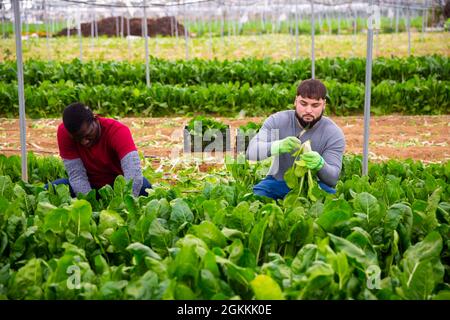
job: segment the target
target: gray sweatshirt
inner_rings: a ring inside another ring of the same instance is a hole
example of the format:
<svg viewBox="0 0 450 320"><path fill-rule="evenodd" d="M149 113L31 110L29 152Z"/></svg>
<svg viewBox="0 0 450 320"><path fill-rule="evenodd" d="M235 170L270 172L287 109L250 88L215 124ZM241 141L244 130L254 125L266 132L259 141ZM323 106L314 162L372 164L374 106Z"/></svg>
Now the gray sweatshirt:
<svg viewBox="0 0 450 320"><path fill-rule="evenodd" d="M64 165L69 177L69 182L75 194L81 193L85 194L89 192L92 188L89 181L84 164L80 158L69 160L63 158ZM133 192L134 196L138 196L143 184L143 176L141 168L139 155L137 151L132 151L125 155L120 161L124 177L126 181L133 179Z"/></svg>
<svg viewBox="0 0 450 320"><path fill-rule="evenodd" d="M342 166L342 159L345 147L345 139L342 131L332 120L327 117L323 116L321 120L315 124L312 128L306 131L301 135L300 139L302 143L310 139L312 150L318 152L324 159L325 163L322 169L318 171L317 175L320 180L329 186L334 187L338 181ZM271 148L272 142L283 139L289 136L299 137L303 129L295 115L295 110L286 110L274 114L267 118L257 135L253 137L249 144L246 155L249 160L259 161L271 156ZM284 173L294 164L294 158L288 153L274 157L272 164L268 174L279 180L284 180Z"/></svg>

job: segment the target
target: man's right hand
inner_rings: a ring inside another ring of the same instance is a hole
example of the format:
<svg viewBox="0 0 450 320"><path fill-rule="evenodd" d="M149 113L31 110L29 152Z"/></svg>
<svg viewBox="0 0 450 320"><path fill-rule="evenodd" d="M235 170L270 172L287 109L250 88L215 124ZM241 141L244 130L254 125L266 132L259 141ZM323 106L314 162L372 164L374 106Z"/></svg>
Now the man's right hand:
<svg viewBox="0 0 450 320"><path fill-rule="evenodd" d="M271 148L271 155L277 155L285 153L291 153L295 150L300 148L301 144L301 141L297 138L293 136L289 136L281 140L275 141L272 143Z"/></svg>

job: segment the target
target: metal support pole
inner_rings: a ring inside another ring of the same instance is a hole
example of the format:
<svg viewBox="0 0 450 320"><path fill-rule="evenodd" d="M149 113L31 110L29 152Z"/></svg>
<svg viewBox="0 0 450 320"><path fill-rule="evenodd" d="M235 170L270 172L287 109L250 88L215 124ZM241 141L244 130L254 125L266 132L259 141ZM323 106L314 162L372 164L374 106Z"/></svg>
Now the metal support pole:
<svg viewBox="0 0 450 320"><path fill-rule="evenodd" d="M147 20L146 1L147 0L143 0L144 12L144 18L143 23L144 29L145 49L146 72L146 83L147 87L150 87L150 80L149 61L149 54L148 39Z"/></svg>
<svg viewBox="0 0 450 320"><path fill-rule="evenodd" d="M231 34L231 24L230 15L228 15L227 18L227 25L228 35L228 39L230 38Z"/></svg>
<svg viewBox="0 0 450 320"><path fill-rule="evenodd" d="M435 25L434 24L436 20L436 12L434 4L432 7L432 14L431 21L431 25Z"/></svg>
<svg viewBox="0 0 450 320"><path fill-rule="evenodd" d="M299 57L299 26L298 13L298 9L297 4L296 2L295 9L295 28L296 46L296 58L298 61Z"/></svg>
<svg viewBox="0 0 450 320"><path fill-rule="evenodd" d="M373 16L369 16L368 20L367 37L367 50L366 59L365 82L365 88L364 111L364 131L363 154L362 175L368 175L368 149L369 141L370 119L371 88L372 66L373 37L373 28L375 24L373 20ZM370 7L372 7L373 0L370 0Z"/></svg>
<svg viewBox="0 0 450 320"><path fill-rule="evenodd" d="M141 37L143 38L145 37L144 32L144 31L145 25L144 27L145 21L144 23L145 19L144 14L141 21ZM144 13L145 15L145 11L144 9Z"/></svg>
<svg viewBox="0 0 450 320"><path fill-rule="evenodd" d="M277 14L273 13L271 15L271 24L272 28L271 30L271 34L274 35L276 31L276 15Z"/></svg>
<svg viewBox="0 0 450 320"><path fill-rule="evenodd" d="M130 21L131 17L127 17L126 20L127 32L127 36L128 36L132 35L130 33Z"/></svg>
<svg viewBox="0 0 450 320"><path fill-rule="evenodd" d="M131 45L130 28L130 18L132 17L128 17L126 20L127 30L127 39L128 51L128 55L129 61L131 58Z"/></svg>
<svg viewBox="0 0 450 320"><path fill-rule="evenodd" d="M356 41L357 37L357 12L354 12L353 29L353 35L352 52L352 56L355 56Z"/></svg>
<svg viewBox="0 0 450 320"><path fill-rule="evenodd" d="M346 26L348 29L352 27L351 16L352 16L350 7L349 10L347 14L345 14L345 18Z"/></svg>
<svg viewBox="0 0 450 320"><path fill-rule="evenodd" d="M183 16L184 25L184 29L185 47L185 59L188 60L189 60L189 47L188 30L188 24L186 16L186 10L185 6L183 6L183 10L184 18Z"/></svg>
<svg viewBox="0 0 450 320"><path fill-rule="evenodd" d="M155 36L153 40L154 44L154 56L156 57L158 56L159 44L157 35L155 32ZM151 36L152 35L149 35L149 39Z"/></svg>
<svg viewBox="0 0 450 320"><path fill-rule="evenodd" d="M224 12L221 11L221 36L222 44L224 44Z"/></svg>
<svg viewBox="0 0 450 320"><path fill-rule="evenodd" d="M400 13L399 8L399 1L401 0L397 0L396 15L395 13L396 18L395 27L395 33L398 33L399 31L399 17Z"/></svg>
<svg viewBox="0 0 450 320"><path fill-rule="evenodd" d="M67 38L70 38L70 29L71 25L69 17L67 20Z"/></svg>
<svg viewBox="0 0 450 320"><path fill-rule="evenodd" d="M2 3L2 38L6 38L6 31L5 14L5 5L6 4Z"/></svg>
<svg viewBox="0 0 450 320"><path fill-rule="evenodd" d="M288 14L288 30L289 28L288 33L289 35L294 36L295 34L295 30L294 32L295 27L292 22L290 16L290 14Z"/></svg>
<svg viewBox="0 0 450 320"><path fill-rule="evenodd" d="M80 56L80 60L82 63L83 59L83 53L82 42L81 25L81 14L80 12L77 18L78 21L77 22L78 36L79 40Z"/></svg>
<svg viewBox="0 0 450 320"><path fill-rule="evenodd" d="M91 24L91 49L93 52L94 48L95 31L94 21L96 19L94 18L95 16L95 12L94 12L92 17Z"/></svg>
<svg viewBox="0 0 450 320"><path fill-rule="evenodd" d="M379 53L379 31L377 28L375 31L375 58L378 57Z"/></svg>
<svg viewBox="0 0 450 320"><path fill-rule="evenodd" d="M341 33L341 14L342 13L338 12L338 29L337 34L340 35Z"/></svg>
<svg viewBox="0 0 450 320"><path fill-rule="evenodd" d="M411 54L411 40L410 23L410 9L408 6L407 13L407 25L408 41L408 56L412 55Z"/></svg>
<svg viewBox="0 0 450 320"><path fill-rule="evenodd" d="M208 27L209 37L209 43L210 55L210 59L213 59L213 47L212 30L212 21L208 21L207 23Z"/></svg>
<svg viewBox="0 0 450 320"><path fill-rule="evenodd" d="M51 31L52 35L55 33L56 29L56 21L55 17L52 18L51 16Z"/></svg>
<svg viewBox="0 0 450 320"><path fill-rule="evenodd" d="M264 10L261 14L261 34L264 34L265 32L265 21Z"/></svg>
<svg viewBox="0 0 450 320"><path fill-rule="evenodd" d="M24 13L24 19L26 38L26 44L29 45L29 41L30 35L29 30L28 17L28 13L26 7L22 6Z"/></svg>
<svg viewBox="0 0 450 320"><path fill-rule="evenodd" d="M174 16L175 22L175 34L177 41L179 36L178 27L178 18L177 20L178 15L175 17ZM178 10L177 13L178 14Z"/></svg>
<svg viewBox="0 0 450 320"><path fill-rule="evenodd" d="M25 6L24 11L24 18L25 30L26 30L25 32L27 36L26 35L26 40L28 46L29 44L30 34L29 30L28 15L29 17L28 12L28 11Z"/></svg>
<svg viewBox="0 0 450 320"><path fill-rule="evenodd" d="M15 36L16 46L16 56L17 66L18 86L19 110L20 139L21 145L21 160L22 180L28 183L27 159L26 136L26 129L25 108L24 85L23 68L22 51L21 28L20 9L20 5L19 0L11 0L14 13Z"/></svg>
<svg viewBox="0 0 450 320"><path fill-rule="evenodd" d="M119 37L120 36L119 23L119 18L117 15L115 21L116 33L116 37Z"/></svg>
<svg viewBox="0 0 450 320"><path fill-rule="evenodd" d="M395 14L394 13L390 19L390 29L391 33L393 33L394 27Z"/></svg>
<svg viewBox="0 0 450 320"><path fill-rule="evenodd" d="M328 29L328 34L331 35L332 33L332 25L331 20L329 14L326 14L326 17Z"/></svg>
<svg viewBox="0 0 450 320"><path fill-rule="evenodd" d="M311 0L311 41L312 39L311 48L311 57L312 63L311 67L312 79L315 79L315 44L314 40L315 30L314 9L314 0Z"/></svg>
<svg viewBox="0 0 450 320"><path fill-rule="evenodd" d="M47 12L46 1L44 0L43 2L44 18L44 22L46 34L46 39L47 55L50 61L51 57L50 52L49 35L48 25Z"/></svg>
<svg viewBox="0 0 450 320"><path fill-rule="evenodd" d="M232 18L233 18L231 23L232 23L233 34L236 38L237 33L237 29L236 27L237 23L236 19L234 19L233 15Z"/></svg>
<svg viewBox="0 0 450 320"><path fill-rule="evenodd" d="M124 34L124 18L122 14L120 17L121 26L120 24L120 35L123 40Z"/></svg>
<svg viewBox="0 0 450 320"><path fill-rule="evenodd" d="M426 9L422 10L422 27L421 34L422 34L421 36L423 40L423 36L425 31L425 15Z"/></svg>
<svg viewBox="0 0 450 320"><path fill-rule="evenodd" d="M96 18L96 14L94 14L94 19L95 35L96 39L98 40L99 35L98 30L98 22Z"/></svg>
<svg viewBox="0 0 450 320"><path fill-rule="evenodd" d="M323 21L321 20L323 20L321 15L319 12L318 16L319 32L319 34L322 34Z"/></svg>

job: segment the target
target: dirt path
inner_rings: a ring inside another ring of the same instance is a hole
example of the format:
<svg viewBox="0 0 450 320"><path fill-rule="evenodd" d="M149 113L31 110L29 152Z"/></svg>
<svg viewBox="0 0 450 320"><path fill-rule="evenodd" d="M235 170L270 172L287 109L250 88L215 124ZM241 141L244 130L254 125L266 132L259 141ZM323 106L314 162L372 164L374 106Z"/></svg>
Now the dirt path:
<svg viewBox="0 0 450 320"><path fill-rule="evenodd" d="M450 115L443 116L384 116L372 117L370 127L370 139L369 150L371 159L375 160L398 159L405 159L410 158L427 162L437 162L450 160ZM146 156L153 158L177 156L182 155L183 141L183 127L190 118L124 118L119 120L130 127L138 149ZM61 119L46 119L44 120L27 120L27 150L43 155L57 155L56 129ZM354 116L352 117L331 117L343 130L347 141L346 154L362 154L363 144L363 116ZM0 119L0 153L5 155L20 154L20 132L18 119ZM242 119L216 118L231 126L231 141L234 141L235 129L240 125L249 121L260 122L265 118L248 118Z"/></svg>

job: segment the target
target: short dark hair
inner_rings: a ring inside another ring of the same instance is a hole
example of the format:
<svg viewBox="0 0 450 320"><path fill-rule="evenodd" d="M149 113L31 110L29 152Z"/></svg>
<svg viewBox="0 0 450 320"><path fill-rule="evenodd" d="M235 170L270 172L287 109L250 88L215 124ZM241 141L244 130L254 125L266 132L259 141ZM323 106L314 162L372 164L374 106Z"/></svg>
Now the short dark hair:
<svg viewBox="0 0 450 320"><path fill-rule="evenodd" d="M76 102L69 105L64 109L63 114L63 122L65 127L69 132L73 134L77 133L80 129L83 123L86 122L89 124L93 122L95 118L93 113L89 107L80 102Z"/></svg>
<svg viewBox="0 0 450 320"><path fill-rule="evenodd" d="M302 81L297 88L297 96L301 95L302 97L306 98L319 100L322 99L326 99L327 94L327 90L325 86L320 80L314 79L308 79L303 81Z"/></svg>

